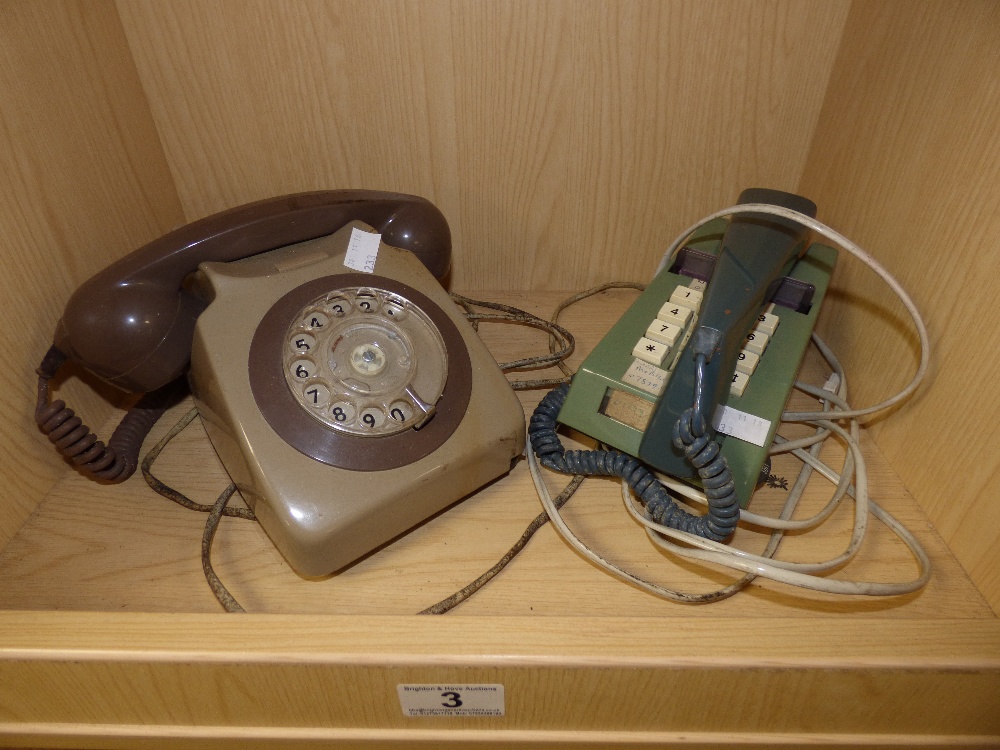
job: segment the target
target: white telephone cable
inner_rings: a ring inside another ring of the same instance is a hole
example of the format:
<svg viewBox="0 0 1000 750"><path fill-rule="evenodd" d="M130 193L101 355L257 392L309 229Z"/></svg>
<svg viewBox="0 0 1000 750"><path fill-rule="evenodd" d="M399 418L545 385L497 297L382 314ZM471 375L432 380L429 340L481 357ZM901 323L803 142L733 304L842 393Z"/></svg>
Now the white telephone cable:
<svg viewBox="0 0 1000 750"><path fill-rule="evenodd" d="M720 565L767 578L790 585L828 593L879 596L906 594L922 588L930 578L931 562L923 548L913 535L885 510L865 497L864 505L905 543L916 559L920 569L917 577L907 582L889 583L828 579L787 569L787 564L748 554L720 544L721 551L710 547L718 543L654 524L643 517L634 509L627 483L623 483L623 497L634 516L647 527L651 539L659 546L677 555ZM688 601L693 598L642 579L615 565L586 546L567 525L552 501L533 451L528 450L529 468L541 502L558 532L576 551L602 569L655 595L677 601ZM817 460L812 464L831 481L840 483L840 475ZM827 571L844 563L838 559L824 563L801 565ZM665 534L697 547L690 548L675 544L658 535ZM855 460L860 456L860 448L853 440L849 450L855 451ZM859 478L858 485L865 483Z"/></svg>
<svg viewBox="0 0 1000 750"><path fill-rule="evenodd" d="M809 423L838 434L848 445L848 457L854 457L856 480L853 488L849 486L849 461L845 460L845 470L840 475L811 454L798 447L791 452L838 486L834 498L820 514L806 521L812 522L831 513L844 493L850 494L856 501L856 518L851 543L846 551L836 558L820 563L799 564L773 560L656 524L643 516L636 507L627 483L623 483L622 494L627 510L637 521L645 526L650 537L657 545L677 555L731 567L792 585L833 593L877 595L895 595L914 591L926 584L931 572L931 562L923 548L913 535L886 511L868 498L866 468L860 448L857 421L851 419L851 435L829 420L814 420ZM901 583L883 583L833 580L807 575L785 575L789 571L801 574L821 572L839 567L857 552L857 547L863 539L865 522L858 523L870 511L904 542L918 562L920 571L916 579ZM797 382L796 387L844 410L825 413L831 419L839 419L849 406L840 395ZM789 522L741 511L741 522L776 529L788 529ZM676 493L702 504L707 504L703 494L691 487L671 479L663 479L663 484ZM836 372L842 372L839 362L823 341L817 340L821 350ZM694 546L695 550L669 542L663 536L678 540ZM838 377L841 394L846 393L846 380Z"/></svg>
<svg viewBox="0 0 1000 750"><path fill-rule="evenodd" d="M801 531L813 528L825 521L838 507L844 495L853 490L847 477L840 482L836 491L826 506L810 518L793 520L786 518L776 518L760 515L744 509L740 511L740 522L773 530ZM848 408L844 400L847 390L846 379L842 377L842 369L839 362L830 350L813 334L814 343L822 344L821 348L836 373L841 373L834 381L838 390L834 395L828 385L821 389L796 381L794 387L812 395L823 401L825 410L834 402L842 408ZM792 441L776 435L770 454L790 452L808 464L813 457L801 449L824 443L831 433L830 429L820 427L814 435ZM675 494L693 501L707 507L707 500L703 492L690 485L658 472L657 476L661 483ZM853 454L848 451L841 474L848 475L853 474ZM827 417L833 417L832 413L824 411Z"/></svg>
<svg viewBox="0 0 1000 750"><path fill-rule="evenodd" d="M917 577L909 581L890 583L840 580L823 578L801 572L811 568L816 572L833 569L842 565L843 555L823 563L799 565L764 558L725 546L710 547L716 543L656 524L642 516L635 507L628 485L623 483L622 494L627 509L636 520L645 526L652 541L662 548L680 556L725 566L791 585L829 593L886 596L910 593L923 587L929 581L932 566L929 557L917 539L894 517L868 498L866 491L859 491L856 500L887 526L909 549L920 567ZM810 455L808 462L831 482L839 482L842 477L827 466ZM856 485L859 489L866 484L861 471ZM676 539L694 547L688 547L673 543L664 537ZM860 447L852 440L851 450L860 456Z"/></svg>

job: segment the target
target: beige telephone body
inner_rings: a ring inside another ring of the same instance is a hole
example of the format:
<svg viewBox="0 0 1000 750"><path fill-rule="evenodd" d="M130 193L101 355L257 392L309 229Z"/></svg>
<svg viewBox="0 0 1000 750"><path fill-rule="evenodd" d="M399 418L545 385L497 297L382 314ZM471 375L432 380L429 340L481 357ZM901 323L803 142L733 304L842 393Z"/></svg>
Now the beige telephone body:
<svg viewBox="0 0 1000 750"><path fill-rule="evenodd" d="M319 576L338 570L506 472L524 449L524 416L519 401L482 341L438 282L413 253L380 243L371 274L344 266L351 237L374 230L356 220L335 233L229 263L202 262L193 282L199 295L210 302L196 321L189 379L208 434L236 486L284 557L302 575Z"/></svg>

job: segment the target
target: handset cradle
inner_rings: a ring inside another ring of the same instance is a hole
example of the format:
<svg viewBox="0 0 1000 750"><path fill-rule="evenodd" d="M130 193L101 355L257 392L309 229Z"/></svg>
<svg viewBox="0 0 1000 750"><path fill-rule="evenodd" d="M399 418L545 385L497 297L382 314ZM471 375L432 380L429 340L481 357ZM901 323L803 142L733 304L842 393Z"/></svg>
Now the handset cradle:
<svg viewBox="0 0 1000 750"><path fill-rule="evenodd" d="M198 320L192 353L191 386L209 437L243 496L279 550L296 570L306 575L325 575L344 566L508 471L524 445L524 415L515 393L461 310L413 254L381 243L371 274L344 267L352 233L371 233L369 226L354 222L333 234L233 264L204 263L199 274L213 301Z"/></svg>

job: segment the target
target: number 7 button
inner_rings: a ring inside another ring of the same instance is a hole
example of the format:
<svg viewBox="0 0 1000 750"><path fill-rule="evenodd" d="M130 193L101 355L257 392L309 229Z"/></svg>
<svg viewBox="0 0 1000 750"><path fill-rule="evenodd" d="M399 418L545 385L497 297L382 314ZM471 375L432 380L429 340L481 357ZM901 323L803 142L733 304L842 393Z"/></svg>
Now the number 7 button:
<svg viewBox="0 0 1000 750"><path fill-rule="evenodd" d="M665 344L670 347L675 345L682 331L682 329L676 325L657 319L652 322L647 329L645 335L648 338Z"/></svg>

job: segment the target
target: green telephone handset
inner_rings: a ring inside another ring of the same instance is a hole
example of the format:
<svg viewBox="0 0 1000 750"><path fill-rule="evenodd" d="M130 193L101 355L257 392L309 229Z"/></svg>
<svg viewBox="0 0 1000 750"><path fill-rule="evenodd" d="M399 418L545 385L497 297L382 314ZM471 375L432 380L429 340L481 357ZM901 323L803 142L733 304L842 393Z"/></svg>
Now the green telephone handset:
<svg viewBox="0 0 1000 750"><path fill-rule="evenodd" d="M515 395L487 350L440 285L450 266L450 234L446 220L434 204L413 195L351 190L296 194L242 206L184 226L116 262L81 286L71 297L40 369L36 422L57 448L88 476L110 482L124 481L135 471L142 440L164 409L163 395L185 372L209 435L228 472L276 545L297 570L311 576L335 571L507 471L523 448L523 413ZM67 358L125 390L147 394L126 416L106 446L60 401L49 403L48 382Z"/></svg>

